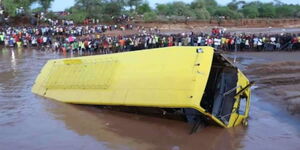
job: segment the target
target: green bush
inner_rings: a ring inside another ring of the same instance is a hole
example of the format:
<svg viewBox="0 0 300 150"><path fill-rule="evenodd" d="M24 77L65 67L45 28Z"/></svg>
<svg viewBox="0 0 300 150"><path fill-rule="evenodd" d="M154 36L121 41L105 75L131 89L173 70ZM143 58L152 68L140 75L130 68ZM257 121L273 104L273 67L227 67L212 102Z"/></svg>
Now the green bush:
<svg viewBox="0 0 300 150"><path fill-rule="evenodd" d="M144 14L148 12L151 12L152 10L148 3L145 3L137 7L137 13L140 14Z"/></svg>
<svg viewBox="0 0 300 150"><path fill-rule="evenodd" d="M77 23L81 23L88 17L87 13L83 12L78 13L80 12L73 12L73 13L67 16L66 19L71 20L72 20Z"/></svg>
<svg viewBox="0 0 300 150"><path fill-rule="evenodd" d="M211 17L210 13L206 10L208 9L203 8L201 9L195 9L194 12L196 16L197 19L204 20L210 19Z"/></svg>
<svg viewBox="0 0 300 150"><path fill-rule="evenodd" d="M258 7L259 15L260 17L265 18L272 18L276 17L275 8L272 3L269 3L265 4L260 5L259 9Z"/></svg>
<svg viewBox="0 0 300 150"><path fill-rule="evenodd" d="M148 22L151 21L155 21L157 18L157 14L155 12L151 11L152 12L148 12L144 14L144 21Z"/></svg>
<svg viewBox="0 0 300 150"><path fill-rule="evenodd" d="M254 6L248 6L244 7L241 11L246 18L255 18L259 16L258 8Z"/></svg>
<svg viewBox="0 0 300 150"><path fill-rule="evenodd" d="M231 19L238 19L242 17L242 14L241 14L236 11L234 11L230 9L227 7L220 7L214 12L214 16L224 16Z"/></svg>

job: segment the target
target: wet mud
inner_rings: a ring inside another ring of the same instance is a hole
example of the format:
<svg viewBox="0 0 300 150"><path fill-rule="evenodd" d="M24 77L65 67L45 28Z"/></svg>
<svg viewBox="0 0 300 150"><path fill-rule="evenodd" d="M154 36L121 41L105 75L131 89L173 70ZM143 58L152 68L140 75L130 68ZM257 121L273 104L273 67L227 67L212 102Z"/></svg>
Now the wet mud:
<svg viewBox="0 0 300 150"><path fill-rule="evenodd" d="M250 78L254 79L259 83L253 91L249 123L248 127L239 126L235 128L227 129L216 126L209 126L192 135L188 134L192 126L182 121L165 119L157 117L148 116L132 113L127 113L105 109L95 106L90 106L66 104L43 98L35 95L31 93L31 88L37 75L42 67L48 59L61 58L66 57L61 54L31 50L2 49L0 52L0 150L7 150L19 149L28 150L92 150L96 149L111 150L191 150L206 149L210 150L257 149L275 149L296 150L300 149L300 120L280 106L271 102L272 97L260 95L260 88L267 84L259 81L262 75L256 73L260 67L250 65L258 62L265 63L265 58L253 58L248 55L242 54L238 54L238 59L243 68L250 68L254 71L247 72L250 76ZM293 88L289 85L279 85L288 87ZM274 71L277 75L281 71ZM291 95L288 99L294 99ZM297 69L297 67L288 69Z"/></svg>
<svg viewBox="0 0 300 150"><path fill-rule="evenodd" d="M263 97L268 97L273 99L270 101L276 103L285 109L293 115L295 115L299 117L300 113L300 61L299 56L300 58L300 52L288 52L278 53L266 53L270 56L266 56L253 53L249 53L248 56L262 59L262 61L251 64L246 67L245 71L251 79L255 81L258 87L257 89L259 94ZM267 57L273 57L271 59ZM284 62L284 57L286 58Z"/></svg>

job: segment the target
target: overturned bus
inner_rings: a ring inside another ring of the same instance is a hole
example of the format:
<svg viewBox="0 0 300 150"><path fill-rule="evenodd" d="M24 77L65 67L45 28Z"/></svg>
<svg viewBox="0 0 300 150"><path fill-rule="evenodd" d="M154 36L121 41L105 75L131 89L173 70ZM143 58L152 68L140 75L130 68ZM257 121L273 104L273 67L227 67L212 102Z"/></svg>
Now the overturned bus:
<svg viewBox="0 0 300 150"><path fill-rule="evenodd" d="M169 47L163 48L130 52L63 59L53 60L49 60L38 76L32 89L32 92L41 96L63 102L67 103L93 105L124 106L129 106L164 109L168 111L180 112L186 116L186 120L190 122L199 122L205 120L227 128L236 126L242 123L247 124L247 119L249 114L250 100L250 88L251 84L244 74L220 53L214 52L213 48L209 47Z"/></svg>

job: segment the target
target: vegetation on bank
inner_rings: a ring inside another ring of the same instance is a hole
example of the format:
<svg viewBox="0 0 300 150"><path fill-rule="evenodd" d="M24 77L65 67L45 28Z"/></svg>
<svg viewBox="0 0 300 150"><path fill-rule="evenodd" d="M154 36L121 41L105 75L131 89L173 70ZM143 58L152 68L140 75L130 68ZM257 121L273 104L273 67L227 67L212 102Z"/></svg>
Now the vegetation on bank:
<svg viewBox="0 0 300 150"><path fill-rule="evenodd" d="M51 5L54 0L2 0L2 6L7 14L11 16L17 16L16 9L22 7L26 13L37 12L41 11L46 12L46 10L51 17L61 17L64 19L70 19L76 22L81 22L88 18L97 19L101 22L107 21L111 21L117 17L124 14L138 19L142 19L146 21L159 21L182 20L198 20L221 19L267 18L300 18L300 5L285 4L277 0L269 3L265 3L257 1L251 2L247 2L240 0L233 0L225 6L220 5L214 0L195 0L190 3L185 3L180 1L176 1L165 4L156 4L156 8L151 8L148 2L143 0L75 0L75 5L65 10L70 14L66 16L56 16L52 13L48 11ZM32 4L40 6L38 8L32 9Z"/></svg>

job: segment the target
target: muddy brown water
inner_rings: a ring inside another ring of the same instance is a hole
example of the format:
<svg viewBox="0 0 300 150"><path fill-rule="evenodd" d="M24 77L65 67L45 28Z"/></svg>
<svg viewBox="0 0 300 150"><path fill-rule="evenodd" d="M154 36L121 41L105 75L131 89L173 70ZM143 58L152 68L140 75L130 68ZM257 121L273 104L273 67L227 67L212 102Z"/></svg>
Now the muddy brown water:
<svg viewBox="0 0 300 150"><path fill-rule="evenodd" d="M31 93L31 88L36 77L47 60L57 58L62 58L66 56L56 53L31 50L2 49L0 52L0 150L12 150L16 149L29 150L92 150L96 149L111 150L188 150L210 149L212 150L253 149L257 149L300 150L300 121L295 117L290 115L282 109L266 101L267 97L258 97L255 89L252 97L249 127L244 127L240 126L235 128L226 129L215 126L207 127L193 135L189 135L190 126L184 122L136 114L101 109L94 106L83 106L79 105L65 104L37 96Z"/></svg>

